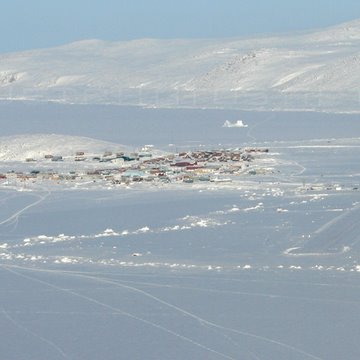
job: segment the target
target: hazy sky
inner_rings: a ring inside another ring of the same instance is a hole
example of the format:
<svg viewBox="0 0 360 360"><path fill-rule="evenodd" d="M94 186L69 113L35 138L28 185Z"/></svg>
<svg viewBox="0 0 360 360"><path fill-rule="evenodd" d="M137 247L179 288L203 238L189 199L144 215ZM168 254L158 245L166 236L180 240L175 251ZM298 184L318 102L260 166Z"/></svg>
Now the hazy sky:
<svg viewBox="0 0 360 360"><path fill-rule="evenodd" d="M1 18L0 25L0 52L13 51L58 45L78 40L94 38L109 40L124 40L147 37L164 38L229 37L317 28L360 18L360 0L354 0L160 0L1 0L0 7Z"/></svg>

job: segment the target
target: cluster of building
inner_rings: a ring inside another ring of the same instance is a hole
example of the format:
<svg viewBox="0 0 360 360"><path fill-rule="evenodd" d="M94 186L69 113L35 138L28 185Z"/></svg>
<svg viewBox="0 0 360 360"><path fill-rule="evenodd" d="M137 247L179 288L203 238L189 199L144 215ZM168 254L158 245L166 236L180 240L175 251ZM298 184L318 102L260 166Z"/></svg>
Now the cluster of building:
<svg viewBox="0 0 360 360"><path fill-rule="evenodd" d="M118 152L114 153L109 151L102 154L87 156L84 151L79 151L71 158L58 155L47 154L41 162L31 159L26 159L26 163L31 163L32 168L27 171L10 171L0 174L0 180L16 179L20 181L52 180L59 181L106 181L115 184L128 184L132 182L161 182L165 183L180 182L186 183L203 182L230 182L236 176L243 174L255 175L262 172L258 167L252 166L254 161L260 154L269 152L267 148L227 149L190 151L173 154L156 155L151 149L146 148L139 152L130 153ZM62 166L55 170L49 170L46 165L47 161L61 162L65 165L78 163L71 171L68 166ZM79 162L83 162L84 166L80 166Z"/></svg>

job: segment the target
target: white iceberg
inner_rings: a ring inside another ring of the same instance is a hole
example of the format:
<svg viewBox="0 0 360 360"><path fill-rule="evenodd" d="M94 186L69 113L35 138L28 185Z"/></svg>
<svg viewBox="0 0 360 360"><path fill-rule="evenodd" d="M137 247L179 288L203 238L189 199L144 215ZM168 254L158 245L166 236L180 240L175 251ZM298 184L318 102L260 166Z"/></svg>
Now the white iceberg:
<svg viewBox="0 0 360 360"><path fill-rule="evenodd" d="M243 120L238 120L233 123L232 123L228 120L226 120L223 125L223 127L230 128L236 127L237 128L245 128L249 126L242 121Z"/></svg>

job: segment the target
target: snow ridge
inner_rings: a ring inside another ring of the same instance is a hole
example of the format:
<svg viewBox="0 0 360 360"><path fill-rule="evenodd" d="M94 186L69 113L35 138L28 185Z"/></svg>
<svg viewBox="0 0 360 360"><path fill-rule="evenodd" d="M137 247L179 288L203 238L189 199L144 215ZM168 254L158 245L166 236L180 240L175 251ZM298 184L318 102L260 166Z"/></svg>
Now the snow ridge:
<svg viewBox="0 0 360 360"><path fill-rule="evenodd" d="M64 135L46 134L36 134L32 135L21 135L4 137L0 137L0 161L23 161L27 159L31 159L44 158L45 155L49 155L74 156L77 151L85 151L88 153L99 153L111 150L117 151L126 149L124 146L99 140L95 140L90 138Z"/></svg>

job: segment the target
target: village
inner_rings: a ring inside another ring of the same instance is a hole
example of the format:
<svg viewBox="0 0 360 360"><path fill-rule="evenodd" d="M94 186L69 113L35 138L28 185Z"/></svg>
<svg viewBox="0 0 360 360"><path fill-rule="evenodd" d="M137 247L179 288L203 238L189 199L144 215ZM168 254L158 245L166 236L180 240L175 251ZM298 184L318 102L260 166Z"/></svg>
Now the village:
<svg viewBox="0 0 360 360"><path fill-rule="evenodd" d="M137 152L118 152L106 151L100 154L88 153L84 151L77 151L71 156L63 156L59 154L46 154L37 158L27 158L23 161L15 164L7 164L7 169L0 172L0 186L23 184L27 184L51 181L59 184L67 182L104 182L110 184L117 185L143 182L156 184L171 183L203 183L207 182L218 183L232 182L235 178L241 175L253 175L272 173L273 167L258 166L256 162L270 151L266 148L223 149L186 151L177 153L160 153L149 145L142 148Z"/></svg>

